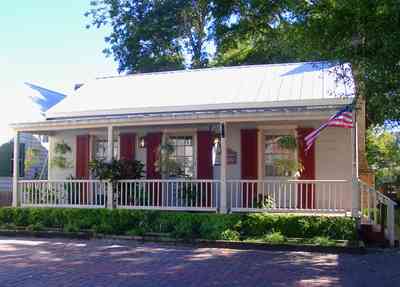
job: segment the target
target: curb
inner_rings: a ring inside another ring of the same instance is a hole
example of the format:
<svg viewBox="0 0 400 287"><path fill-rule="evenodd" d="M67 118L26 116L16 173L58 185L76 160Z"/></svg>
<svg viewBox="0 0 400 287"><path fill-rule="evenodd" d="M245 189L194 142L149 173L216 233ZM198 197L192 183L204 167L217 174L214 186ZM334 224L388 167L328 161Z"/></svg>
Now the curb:
<svg viewBox="0 0 400 287"><path fill-rule="evenodd" d="M45 231L10 230L0 229L0 236L15 237L19 236L41 238L55 238L78 239L85 240L94 239L115 240L134 241L139 243L154 242L171 245L178 245L207 248L218 248L242 250L285 251L310 252L322 253L345 254L366 254L367 250L363 242L360 240L358 246L326 246L285 244L273 244L257 242L228 241L220 240L208 240L200 239L188 240L176 239L168 237L150 236L138 236L116 235L95 234L91 232L79 232Z"/></svg>

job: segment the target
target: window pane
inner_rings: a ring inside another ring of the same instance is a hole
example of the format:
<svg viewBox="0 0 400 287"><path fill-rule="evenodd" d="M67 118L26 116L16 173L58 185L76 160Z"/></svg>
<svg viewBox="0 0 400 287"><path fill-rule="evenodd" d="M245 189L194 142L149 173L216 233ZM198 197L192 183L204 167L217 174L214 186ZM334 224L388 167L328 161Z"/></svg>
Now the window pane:
<svg viewBox="0 0 400 287"><path fill-rule="evenodd" d="M180 165L185 176L193 177L193 142L192 137L188 136L171 136L169 139L170 144L174 147L174 152L171 159L176 161Z"/></svg>
<svg viewBox="0 0 400 287"><path fill-rule="evenodd" d="M291 176L292 172L289 168L291 165L288 161L295 159L295 155L293 150L289 150L281 148L278 143L279 139L285 135L266 135L265 138L264 162L265 168L265 176Z"/></svg>

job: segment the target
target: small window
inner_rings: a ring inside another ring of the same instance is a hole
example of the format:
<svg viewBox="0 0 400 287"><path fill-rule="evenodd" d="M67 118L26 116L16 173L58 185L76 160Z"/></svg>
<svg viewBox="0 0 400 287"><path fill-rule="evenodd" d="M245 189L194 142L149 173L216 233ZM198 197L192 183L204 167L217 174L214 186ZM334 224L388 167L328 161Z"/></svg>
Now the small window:
<svg viewBox="0 0 400 287"><path fill-rule="evenodd" d="M174 150L171 156L171 160L172 159L179 163L183 173L183 177L194 177L194 159L193 136L169 136L169 143L173 146Z"/></svg>
<svg viewBox="0 0 400 287"><path fill-rule="evenodd" d="M95 138L94 147L94 151L93 155L95 160L106 160L107 158L107 151L108 141L104 139L100 138L96 137L98 138ZM113 151L114 155L113 155L116 160L118 158L119 150L118 141L116 140L114 140L113 145L114 143Z"/></svg>
<svg viewBox="0 0 400 287"><path fill-rule="evenodd" d="M292 150L285 149L281 147L278 143L280 137L284 136L286 135L266 135L265 138L264 158L265 174L266 177L289 177L293 176L293 171L288 168L289 163L295 161L295 152Z"/></svg>

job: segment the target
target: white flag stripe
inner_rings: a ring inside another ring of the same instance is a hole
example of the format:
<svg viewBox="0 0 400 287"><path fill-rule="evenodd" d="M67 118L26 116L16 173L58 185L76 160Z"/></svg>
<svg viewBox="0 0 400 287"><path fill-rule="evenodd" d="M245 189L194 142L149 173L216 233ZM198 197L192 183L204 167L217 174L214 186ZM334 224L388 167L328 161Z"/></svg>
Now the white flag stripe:
<svg viewBox="0 0 400 287"><path fill-rule="evenodd" d="M353 128L353 117L350 106L347 106L332 116L318 128L313 131L304 138L305 142L305 151L307 152L311 147L314 143L319 135L322 131L324 129L327 127L336 127L349 128Z"/></svg>

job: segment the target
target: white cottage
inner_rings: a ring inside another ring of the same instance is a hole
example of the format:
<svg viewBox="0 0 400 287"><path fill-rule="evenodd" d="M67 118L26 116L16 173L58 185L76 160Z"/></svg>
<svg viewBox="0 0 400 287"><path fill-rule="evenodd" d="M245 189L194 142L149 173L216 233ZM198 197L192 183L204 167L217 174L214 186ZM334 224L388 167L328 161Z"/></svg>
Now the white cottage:
<svg viewBox="0 0 400 287"><path fill-rule="evenodd" d="M49 181L19 181L14 200L14 205L29 206L98 207L231 212L267 211L272 212L330 213L357 216L360 206L360 189L358 185L357 153L355 129L326 128L307 154L304 150L304 137L344 106L354 103L354 90L349 69L323 62L229 67L132 75L97 79L86 83L71 96L58 103L46 113L46 119L40 122L20 123L12 125L17 133L28 132L47 135L50 139L50 162L58 145L63 145L68 151L64 154L67 164L61 167L49 164ZM114 159L137 159L145 164L145 178L120 180L112 189L110 183L97 180L91 177L89 162L96 159L110 160ZM182 166L182 176L169 177L158 170L156 166L159 151L164 142L173 146L172 158ZM337 77L338 69L348 72L347 81Z"/></svg>

